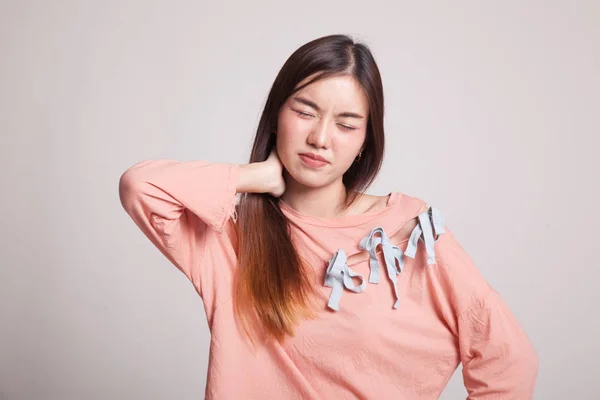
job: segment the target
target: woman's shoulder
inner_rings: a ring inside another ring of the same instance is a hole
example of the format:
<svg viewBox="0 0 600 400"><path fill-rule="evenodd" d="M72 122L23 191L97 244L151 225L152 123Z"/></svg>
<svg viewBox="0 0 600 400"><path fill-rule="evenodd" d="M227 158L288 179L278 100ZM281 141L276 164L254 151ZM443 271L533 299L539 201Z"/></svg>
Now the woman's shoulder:
<svg viewBox="0 0 600 400"><path fill-rule="evenodd" d="M420 197L403 192L395 191L391 191L391 198L395 198L397 203L404 209L412 211L415 213L415 217L419 214L427 210L429 206L427 201Z"/></svg>
<svg viewBox="0 0 600 400"><path fill-rule="evenodd" d="M369 213L379 211L386 208L388 204L390 197L389 195L375 195L364 193L358 195L355 206L357 214Z"/></svg>
<svg viewBox="0 0 600 400"><path fill-rule="evenodd" d="M396 232L395 236L405 239L410 235L418 223L418 216L429 209L429 205L425 200L417 196L398 191L392 191L390 194L390 207L397 210L400 215L403 222L401 229Z"/></svg>
<svg viewBox="0 0 600 400"><path fill-rule="evenodd" d="M392 191L385 195L375 195L366 193L358 194L354 207L355 211L353 213L359 214L376 212L381 211L387 208L401 208L406 211L410 211L414 210L421 212L427 209L427 203L423 200L417 197L398 191Z"/></svg>

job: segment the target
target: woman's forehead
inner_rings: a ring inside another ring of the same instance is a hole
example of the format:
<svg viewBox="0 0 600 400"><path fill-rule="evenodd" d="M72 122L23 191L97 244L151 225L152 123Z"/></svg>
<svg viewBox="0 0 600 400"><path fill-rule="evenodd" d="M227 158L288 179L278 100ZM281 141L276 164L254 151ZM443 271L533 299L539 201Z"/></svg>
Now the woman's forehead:
<svg viewBox="0 0 600 400"><path fill-rule="evenodd" d="M347 111L352 111L366 113L368 110L368 99L363 89L353 76L347 75L324 78L312 83L296 93L291 97L301 97L310 100L323 108L336 108L353 109Z"/></svg>

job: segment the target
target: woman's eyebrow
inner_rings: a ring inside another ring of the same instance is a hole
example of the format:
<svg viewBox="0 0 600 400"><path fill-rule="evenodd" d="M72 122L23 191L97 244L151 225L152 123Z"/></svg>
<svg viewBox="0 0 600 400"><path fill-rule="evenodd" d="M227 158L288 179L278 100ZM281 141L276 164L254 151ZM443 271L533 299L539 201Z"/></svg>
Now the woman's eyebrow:
<svg viewBox="0 0 600 400"><path fill-rule="evenodd" d="M320 111L320 109L318 105L312 101L303 97L299 96L296 96L292 98L295 101L303 104L312 108L316 111ZM364 119L365 118L361 115L357 113L351 112L342 112L340 113L335 116L340 117L348 117L360 119Z"/></svg>

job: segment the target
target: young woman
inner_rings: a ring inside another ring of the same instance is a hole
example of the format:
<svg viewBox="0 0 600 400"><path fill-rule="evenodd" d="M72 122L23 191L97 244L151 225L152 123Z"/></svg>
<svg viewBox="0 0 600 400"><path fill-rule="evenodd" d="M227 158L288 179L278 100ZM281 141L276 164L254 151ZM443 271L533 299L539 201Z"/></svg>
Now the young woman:
<svg viewBox="0 0 600 400"><path fill-rule="evenodd" d="M312 40L295 51L281 69L272 86L258 126L249 164L164 160L139 162L120 177L120 196L124 209L155 246L188 277L202 298L211 331L210 359L205 398L212 399L437 399L460 362L470 399L528 399L532 396L538 361L529 339L495 290L491 287L445 225L441 213L418 198L396 191L382 197L364 194L380 169L384 148L384 100L380 73L369 48L341 34Z"/></svg>

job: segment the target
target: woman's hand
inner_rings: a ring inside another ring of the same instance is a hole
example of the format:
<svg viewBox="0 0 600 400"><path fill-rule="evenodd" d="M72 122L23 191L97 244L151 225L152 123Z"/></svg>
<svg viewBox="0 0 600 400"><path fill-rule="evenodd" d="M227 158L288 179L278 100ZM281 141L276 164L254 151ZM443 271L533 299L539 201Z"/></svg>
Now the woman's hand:
<svg viewBox="0 0 600 400"><path fill-rule="evenodd" d="M280 197L285 191L286 187L282 172L283 172L283 166L281 162L277 153L276 148L274 148L271 152L267 160L263 162L266 173L269 188L268 192L275 197Z"/></svg>
<svg viewBox="0 0 600 400"><path fill-rule="evenodd" d="M236 190L239 193L269 193L275 197L279 197L284 193L286 188L282 173L283 171L283 166L275 149L273 149L266 161L252 163L239 166L239 172Z"/></svg>

